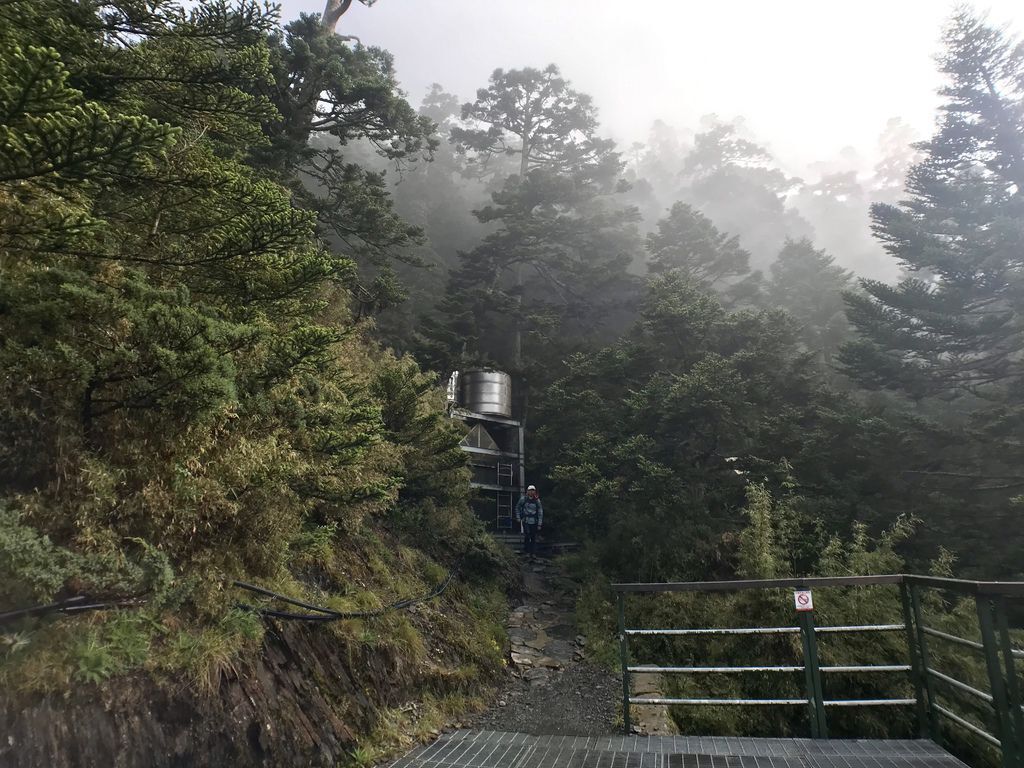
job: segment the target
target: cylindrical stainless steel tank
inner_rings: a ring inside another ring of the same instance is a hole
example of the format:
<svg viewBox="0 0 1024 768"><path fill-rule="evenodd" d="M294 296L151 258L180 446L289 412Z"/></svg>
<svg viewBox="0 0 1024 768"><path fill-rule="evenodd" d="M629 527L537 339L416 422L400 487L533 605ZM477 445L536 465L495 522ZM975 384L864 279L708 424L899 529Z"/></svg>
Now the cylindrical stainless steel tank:
<svg viewBox="0 0 1024 768"><path fill-rule="evenodd" d="M473 370L460 373L461 406L469 410L482 414L512 417L512 401L511 378L507 373L490 370Z"/></svg>

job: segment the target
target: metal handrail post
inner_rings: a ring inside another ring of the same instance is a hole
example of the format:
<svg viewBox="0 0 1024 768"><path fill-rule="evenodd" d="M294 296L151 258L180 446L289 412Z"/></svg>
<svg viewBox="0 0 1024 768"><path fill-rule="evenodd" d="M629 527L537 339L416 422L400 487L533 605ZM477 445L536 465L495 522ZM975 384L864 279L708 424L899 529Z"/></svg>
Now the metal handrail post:
<svg viewBox="0 0 1024 768"><path fill-rule="evenodd" d="M999 659L999 651L994 624L992 600L979 594L976 598L977 612L981 631L983 648L996 717L997 735L1000 742L1003 768L1017 768L1016 746L1010 716L1006 690L1003 677L1003 669Z"/></svg>
<svg viewBox="0 0 1024 768"><path fill-rule="evenodd" d="M804 614L801 614L799 620L803 652L803 657L805 677L805 689L808 707L808 714L812 739L821 738L818 727L817 709L815 705L814 682L814 677L810 661L811 653Z"/></svg>
<svg viewBox="0 0 1024 768"><path fill-rule="evenodd" d="M996 628L1006 676L1006 690L1011 723L1014 733L1014 739L1016 762L1018 768L1024 768L1024 711L1022 711L1022 699L1017 677L1012 643L1010 637L1005 598L999 596L994 602Z"/></svg>
<svg viewBox="0 0 1024 768"><path fill-rule="evenodd" d="M925 699L923 673L914 630L915 624L911 604L909 586L904 582L899 585L902 612L904 620L906 640L910 664L910 673L911 681L915 691L916 705L916 716L918 723L918 733L921 738L928 738L930 734Z"/></svg>
<svg viewBox="0 0 1024 768"><path fill-rule="evenodd" d="M624 731L627 736L631 733L630 701L630 676L628 660L629 655L628 648L628 635L626 634L624 596L623 592L617 592L617 608L619 632L620 660L622 675L622 698Z"/></svg>
<svg viewBox="0 0 1024 768"><path fill-rule="evenodd" d="M812 666L814 675L815 701L818 714L820 739L828 739L828 731L825 710L825 703L821 671L817 646L815 625L812 613L808 613L809 638L811 650Z"/></svg>
<svg viewBox="0 0 1024 768"><path fill-rule="evenodd" d="M811 734L814 739L828 739L820 669L813 616L812 611L802 611L799 615L799 620L804 652L805 680L811 725Z"/></svg>
<svg viewBox="0 0 1024 768"><path fill-rule="evenodd" d="M936 695L933 681L929 673L930 665L930 656L928 646L927 636L924 630L920 596L920 589L917 584L911 582L909 589L913 622L921 664L923 683L927 698L927 716L928 728L934 740L938 741L941 736L936 708Z"/></svg>

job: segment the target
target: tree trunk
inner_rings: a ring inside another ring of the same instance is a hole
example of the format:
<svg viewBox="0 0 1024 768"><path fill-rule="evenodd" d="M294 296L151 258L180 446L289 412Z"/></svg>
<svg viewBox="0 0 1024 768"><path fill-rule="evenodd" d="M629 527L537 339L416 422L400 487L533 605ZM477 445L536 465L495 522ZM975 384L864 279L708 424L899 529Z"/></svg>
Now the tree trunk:
<svg viewBox="0 0 1024 768"><path fill-rule="evenodd" d="M516 290L516 312L513 345L513 366L517 372L521 372L523 366L522 355L522 326L521 322L523 277L522 262L517 262L514 268L514 282ZM528 111L524 118L524 130L520 136L522 144L520 170L520 185L524 182L529 168L530 136L529 128L531 117Z"/></svg>
<svg viewBox="0 0 1024 768"><path fill-rule="evenodd" d="M325 9L322 15L321 24L328 32L334 32L338 22L351 5L353 0L327 0Z"/></svg>

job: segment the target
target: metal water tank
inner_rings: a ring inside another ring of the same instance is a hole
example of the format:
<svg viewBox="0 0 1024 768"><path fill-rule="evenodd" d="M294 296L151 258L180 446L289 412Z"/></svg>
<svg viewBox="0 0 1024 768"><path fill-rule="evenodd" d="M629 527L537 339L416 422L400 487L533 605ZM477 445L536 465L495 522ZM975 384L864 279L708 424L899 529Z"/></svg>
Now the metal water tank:
<svg viewBox="0 0 1024 768"><path fill-rule="evenodd" d="M476 413L512 417L512 401L511 378L507 373L490 370L472 370L463 372L460 376L461 392L461 406Z"/></svg>

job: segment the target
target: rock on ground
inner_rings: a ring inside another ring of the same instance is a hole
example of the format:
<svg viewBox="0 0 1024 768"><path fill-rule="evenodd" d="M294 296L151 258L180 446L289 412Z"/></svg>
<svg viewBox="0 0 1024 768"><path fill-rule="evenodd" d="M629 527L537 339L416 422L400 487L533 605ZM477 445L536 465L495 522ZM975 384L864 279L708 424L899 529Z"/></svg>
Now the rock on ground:
<svg viewBox="0 0 1024 768"><path fill-rule="evenodd" d="M509 676L488 709L466 723L466 727L541 735L608 735L616 730L617 706L621 692L621 681L617 675L585 660L586 638L578 634L574 613L574 587L553 564L546 561L531 563L523 561L523 581L526 592L522 604L514 608L507 622L510 644Z"/></svg>

